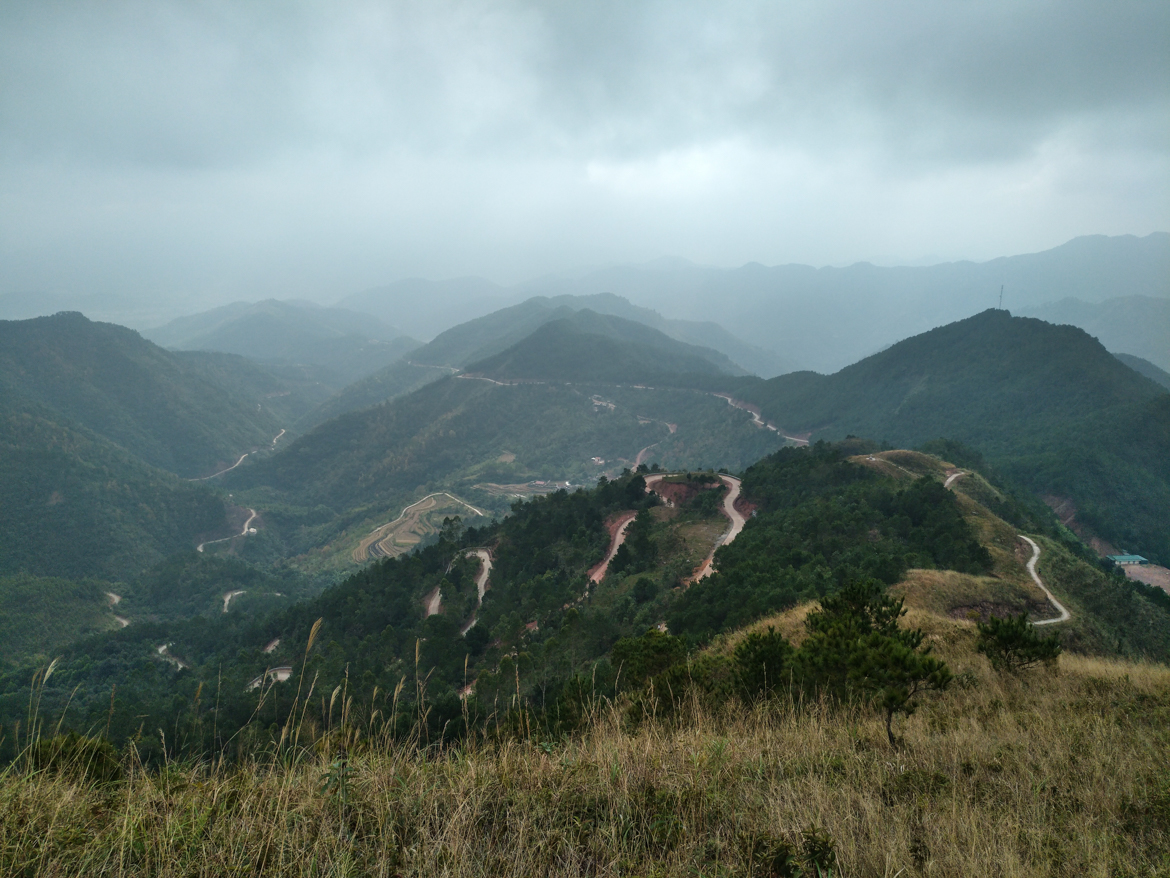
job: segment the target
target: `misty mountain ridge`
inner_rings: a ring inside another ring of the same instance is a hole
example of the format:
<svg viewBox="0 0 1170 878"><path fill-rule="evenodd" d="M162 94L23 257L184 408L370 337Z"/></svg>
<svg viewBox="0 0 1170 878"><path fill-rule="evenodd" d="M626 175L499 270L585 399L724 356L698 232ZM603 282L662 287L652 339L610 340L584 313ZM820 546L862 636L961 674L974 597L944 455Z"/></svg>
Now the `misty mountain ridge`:
<svg viewBox="0 0 1170 878"><path fill-rule="evenodd" d="M610 293L587 296L532 297L525 301L464 322L443 331L430 342L410 352L408 357L346 387L305 420L304 426L314 426L332 417L397 397L476 362L493 357L525 339L550 322L568 318L585 309L649 327L658 334L644 334L630 328L624 337L641 339L648 344L662 346L665 337L703 349L697 353L726 374L742 374L756 370L744 367L744 362L788 372L788 363L776 354L744 343L716 324L668 320L656 312L636 306ZM594 332L614 332L615 323L607 330L595 322ZM670 366L665 372L680 371Z"/></svg>
<svg viewBox="0 0 1170 878"><path fill-rule="evenodd" d="M214 351L243 355L261 362L308 364L323 367L322 378L336 388L355 381L399 359L421 344L374 316L341 308L326 308L310 302L270 300L253 303L240 302L174 320L165 325L143 333L149 339L170 349Z"/></svg>
<svg viewBox="0 0 1170 878"><path fill-rule="evenodd" d="M924 267L887 268L861 263L844 268L817 268L794 264L769 267L754 262L735 269L683 267L673 270L615 267L576 278L550 279L520 286L544 295L610 292L678 319L714 320L749 343L782 353L796 362L822 373L833 372L856 360L860 353L881 349L902 338L970 316L998 303L1000 287L1004 287L1004 305L1017 310L1072 296L1094 303L1124 295L1170 298L1170 234L1160 232L1145 236L1086 236L1041 253L997 258L984 263L960 262Z"/></svg>
<svg viewBox="0 0 1170 878"><path fill-rule="evenodd" d="M501 379L542 379L613 383L651 383L684 374L745 375L746 371L716 351L678 341L648 326L627 319L583 309L566 316L546 322L524 339L500 353L468 365L466 373Z"/></svg>
<svg viewBox="0 0 1170 878"><path fill-rule="evenodd" d="M1054 324L1067 324L1079 327L1098 339L1109 351L1134 355L1149 361L1164 370L1170 370L1170 298L1161 298L1145 295L1135 295L1109 299L1099 302L1088 302L1073 298L1067 298L1019 310L1022 316L1035 317Z"/></svg>

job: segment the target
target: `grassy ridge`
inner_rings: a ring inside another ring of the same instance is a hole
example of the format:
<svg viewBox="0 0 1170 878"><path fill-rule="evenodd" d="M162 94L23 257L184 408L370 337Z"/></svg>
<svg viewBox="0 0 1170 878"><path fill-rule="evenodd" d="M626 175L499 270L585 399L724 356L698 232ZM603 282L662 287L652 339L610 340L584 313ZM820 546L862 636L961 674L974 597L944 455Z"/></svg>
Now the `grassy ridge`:
<svg viewBox="0 0 1170 878"><path fill-rule="evenodd" d="M373 730L359 746L340 702L318 720L329 730L317 752L223 767L174 763L159 772L119 769L115 783L95 784L70 771L34 771L15 766L0 777L0 869L8 874L251 875L322 874L770 875L782 858L823 874L1086 875L1155 874L1170 867L1170 793L1163 770L1170 751L1170 672L1163 668L1063 656L1058 674L1042 674L1022 683L992 674L970 650L970 633L948 632L938 651L969 672L968 685L923 708L905 724L903 746L891 749L875 713L769 701L751 711L735 702L714 713L694 705L679 721L628 726L620 709L595 709L587 732L564 742L510 735L439 749L393 744Z"/></svg>

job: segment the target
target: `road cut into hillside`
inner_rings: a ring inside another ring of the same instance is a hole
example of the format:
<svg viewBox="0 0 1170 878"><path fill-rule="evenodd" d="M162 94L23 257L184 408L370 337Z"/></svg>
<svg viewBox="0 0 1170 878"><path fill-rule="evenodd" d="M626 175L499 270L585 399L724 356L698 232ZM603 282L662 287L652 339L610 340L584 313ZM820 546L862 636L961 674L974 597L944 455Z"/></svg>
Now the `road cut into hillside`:
<svg viewBox="0 0 1170 878"><path fill-rule="evenodd" d="M944 482L944 488L951 488L952 484L958 479L969 474L963 471L959 471L949 475Z"/></svg>
<svg viewBox="0 0 1170 878"><path fill-rule="evenodd" d="M249 516L239 534L215 540L212 540L201 543L197 546L197 552L203 553L205 546L234 539L239 536L246 536L257 531L251 526L253 521L259 516L255 509L249 508Z"/></svg>
<svg viewBox="0 0 1170 878"><path fill-rule="evenodd" d="M190 481L199 481L208 480L224 474L240 466L242 463L252 452L247 452L242 454L236 462L231 466L210 475L186 480ZM270 449L275 450L276 444L279 439L285 435L286 429L281 429L279 433L271 440Z"/></svg>
<svg viewBox="0 0 1170 878"><path fill-rule="evenodd" d="M741 493L741 480L730 475L720 474L719 478L727 485L729 490L724 498L721 510L730 523L730 527L712 548L711 552L689 580L687 584L701 580L712 573L712 566L715 553L719 547L730 543L741 533L747 519L736 509L735 504Z"/></svg>
<svg viewBox="0 0 1170 878"><path fill-rule="evenodd" d="M1044 592L1050 602L1060 613L1057 617L1037 621L1032 623L1035 626L1061 623L1067 621L1071 618L1071 614L1055 597L1038 576L1036 565L1041 552L1037 543L1027 536L1019 535L1019 539L1027 543L1031 546L1033 553L1026 566L1028 571L1036 585Z"/></svg>
<svg viewBox="0 0 1170 878"><path fill-rule="evenodd" d="M608 552L603 561L592 569L589 574L589 578L592 583L600 583L604 578L609 565L620 547L625 541L627 529L636 517L636 513L631 511L624 513L609 525L611 536L611 544Z"/></svg>
<svg viewBox="0 0 1170 878"><path fill-rule="evenodd" d="M492 565L491 555L487 549L479 548L467 552L466 557L477 557L481 563L481 570L476 582L477 588L477 606L470 619L461 627L460 632L464 636L477 622L478 609L482 606L483 599L487 589Z"/></svg>
<svg viewBox="0 0 1170 878"><path fill-rule="evenodd" d="M758 427L767 429L794 443L799 446L806 446L810 443L808 435L800 436L786 434L776 425L769 421L765 421L762 417L760 407L737 399L728 394L714 393L714 396L725 400L733 407L747 412L751 415L753 423Z"/></svg>

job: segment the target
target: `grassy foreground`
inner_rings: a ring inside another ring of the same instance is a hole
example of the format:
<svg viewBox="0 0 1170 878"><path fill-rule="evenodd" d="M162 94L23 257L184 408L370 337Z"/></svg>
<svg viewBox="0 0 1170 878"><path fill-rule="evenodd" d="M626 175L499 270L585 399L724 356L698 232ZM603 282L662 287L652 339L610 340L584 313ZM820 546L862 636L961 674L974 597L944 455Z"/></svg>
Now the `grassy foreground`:
<svg viewBox="0 0 1170 878"><path fill-rule="evenodd" d="M175 764L153 774L131 768L116 783L88 783L76 775L13 766L0 776L0 875L30 875L784 875L786 849L807 873L852 876L939 875L1167 875L1170 867L1170 668L1063 655L1056 671L1039 671L1023 681L995 676L964 647L970 633L960 627L938 647L958 671L968 664L966 680L900 724L901 744L889 747L880 717L870 711L776 702L750 710L732 703L716 714L695 706L683 721L630 728L619 709L606 706L581 738L558 743L513 738L437 752L367 741L342 761L326 747L291 764L273 758L235 767Z"/></svg>

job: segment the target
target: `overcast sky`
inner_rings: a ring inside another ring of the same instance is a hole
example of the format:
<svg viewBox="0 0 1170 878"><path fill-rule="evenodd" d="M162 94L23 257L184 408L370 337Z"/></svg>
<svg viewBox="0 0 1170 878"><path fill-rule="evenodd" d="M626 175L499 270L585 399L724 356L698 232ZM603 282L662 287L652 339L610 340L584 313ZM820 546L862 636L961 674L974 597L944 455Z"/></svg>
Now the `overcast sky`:
<svg viewBox="0 0 1170 878"><path fill-rule="evenodd" d="M978 259L1046 249L1081 234L1140 234L1170 227L1170 3L987 2L532 2L70 2L11 0L0 4L0 293L50 291L146 294L214 304L235 298L303 296L325 301L406 276L441 278L475 273L508 283L548 272L676 255L704 264L841 264L859 260Z"/></svg>

